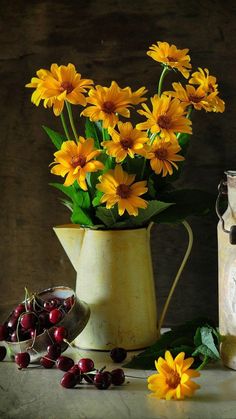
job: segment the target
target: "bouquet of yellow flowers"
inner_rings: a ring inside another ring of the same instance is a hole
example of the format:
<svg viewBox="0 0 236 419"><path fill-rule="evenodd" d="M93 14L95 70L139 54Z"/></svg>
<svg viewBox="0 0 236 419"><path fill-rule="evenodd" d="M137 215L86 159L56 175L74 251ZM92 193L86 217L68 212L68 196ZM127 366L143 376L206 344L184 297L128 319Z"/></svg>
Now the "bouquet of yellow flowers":
<svg viewBox="0 0 236 419"><path fill-rule="evenodd" d="M150 222L174 222L181 221L188 215L206 213L211 203L209 195L200 190L175 189L173 184L178 178L181 172L192 132L192 123L190 118L193 110L204 110L208 112L224 112L224 101L219 98L217 79L209 73L208 69L200 69L191 73L192 67L187 49L177 49L175 45L170 45L166 42L158 42L150 47L147 55L162 65L157 92L150 99L150 104L145 104L147 91L144 86L133 92L130 87L121 88L114 80L109 87L94 85L92 80L82 78L73 64L63 65L52 64L50 70L40 69L37 74L26 87L33 88L32 101L37 107L42 100L45 108L52 108L55 116L60 116L64 132L61 134L47 127L44 128L57 150L54 154L54 160L51 164L51 173L64 178L64 183L51 183L67 197L61 201L71 210L71 221L84 227L118 229L147 226ZM184 78L189 80L185 86L179 82L172 83L173 90L163 91L163 81L171 70L180 72ZM85 117L84 136L79 135L73 112L78 105L81 109L80 116ZM128 120L136 105L140 105L137 113L145 118L135 126Z"/></svg>

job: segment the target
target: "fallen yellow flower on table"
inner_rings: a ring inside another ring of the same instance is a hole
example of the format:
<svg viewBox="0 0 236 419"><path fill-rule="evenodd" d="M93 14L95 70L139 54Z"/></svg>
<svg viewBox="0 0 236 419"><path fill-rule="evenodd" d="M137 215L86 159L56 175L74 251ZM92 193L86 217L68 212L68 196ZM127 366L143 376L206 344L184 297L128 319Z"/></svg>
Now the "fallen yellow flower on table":
<svg viewBox="0 0 236 419"><path fill-rule="evenodd" d="M159 357L155 364L158 373L152 375L148 377L148 389L154 392L150 395L159 399L164 399L168 400L172 399L184 399L185 396L192 396L195 390L199 389L201 387L190 379L192 378L200 376L199 372L189 367L194 363L194 358L192 357L184 359L185 357L185 352L180 352L174 359L169 351L165 351L165 359Z"/></svg>

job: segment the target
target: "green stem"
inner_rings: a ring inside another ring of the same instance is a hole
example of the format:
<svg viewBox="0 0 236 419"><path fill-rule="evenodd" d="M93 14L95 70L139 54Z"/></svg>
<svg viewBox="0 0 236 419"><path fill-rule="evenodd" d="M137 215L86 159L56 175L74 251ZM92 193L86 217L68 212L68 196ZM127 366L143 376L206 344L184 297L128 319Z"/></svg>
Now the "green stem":
<svg viewBox="0 0 236 419"><path fill-rule="evenodd" d="M69 102L65 101L68 113L69 119L73 133L76 140L79 141L79 140L76 130L74 123L74 121L72 111L71 104Z"/></svg>
<svg viewBox="0 0 236 419"><path fill-rule="evenodd" d="M164 78L166 74L169 70L168 66L164 66L164 67L160 76L159 82L158 85L158 96L161 96L162 86Z"/></svg>
<svg viewBox="0 0 236 419"><path fill-rule="evenodd" d="M105 141L106 140L105 131L105 130L102 126L102 133L103 141Z"/></svg>
<svg viewBox="0 0 236 419"><path fill-rule="evenodd" d="M174 291L184 268L191 252L193 241L193 234L192 230L190 226L186 220L182 221L182 223L187 231L188 235L188 246L181 264L172 285L168 296L161 314L158 326L158 336L160 336L160 332L168 307Z"/></svg>
<svg viewBox="0 0 236 419"><path fill-rule="evenodd" d="M150 145L152 145L154 141L158 134L159 133L153 133L150 137Z"/></svg>
<svg viewBox="0 0 236 419"><path fill-rule="evenodd" d="M143 164L140 176L141 181L143 179L144 173L146 166L146 158L144 158Z"/></svg>
<svg viewBox="0 0 236 419"><path fill-rule="evenodd" d="M70 140L70 137L68 129L66 123L65 118L63 113L63 111L60 115L63 128L67 139Z"/></svg>
<svg viewBox="0 0 236 419"><path fill-rule="evenodd" d="M193 110L193 108L194 107L190 106L187 113L186 118L190 119L191 114Z"/></svg>
<svg viewBox="0 0 236 419"><path fill-rule="evenodd" d="M196 367L196 371L199 371L204 368L204 366L208 363L209 357L206 355L205 354L203 361L197 369Z"/></svg>

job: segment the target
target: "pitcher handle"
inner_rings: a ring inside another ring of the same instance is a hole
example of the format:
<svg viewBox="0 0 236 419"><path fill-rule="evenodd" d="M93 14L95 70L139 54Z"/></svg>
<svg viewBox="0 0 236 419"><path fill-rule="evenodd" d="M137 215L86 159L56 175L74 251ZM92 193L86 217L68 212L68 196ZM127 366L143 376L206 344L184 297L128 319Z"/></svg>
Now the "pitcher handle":
<svg viewBox="0 0 236 419"><path fill-rule="evenodd" d="M192 247L193 243L193 234L192 230L190 226L186 220L182 221L182 223L187 231L188 235L188 246L181 264L177 273L174 280L167 298L163 309L161 313L160 320L158 323L158 327L157 328L158 332L158 336L160 336L161 327L162 327L165 316L171 299L178 282L181 274L185 266L191 252Z"/></svg>

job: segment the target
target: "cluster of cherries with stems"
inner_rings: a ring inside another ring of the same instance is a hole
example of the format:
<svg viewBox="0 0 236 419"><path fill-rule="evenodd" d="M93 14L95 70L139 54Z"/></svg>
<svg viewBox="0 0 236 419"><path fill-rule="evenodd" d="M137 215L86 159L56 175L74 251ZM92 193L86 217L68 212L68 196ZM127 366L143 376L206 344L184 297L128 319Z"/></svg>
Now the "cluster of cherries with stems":
<svg viewBox="0 0 236 419"><path fill-rule="evenodd" d="M34 295L30 298L26 289L26 295L25 302L20 304L16 307L7 323L0 325L0 341L7 341L20 342L26 338L32 337L32 343L25 352L20 352L15 355L15 361L20 369L27 368L31 361L30 356L27 350L32 350L37 351L33 348L36 336L49 328L59 322L62 318L71 308L74 303L73 296L66 299L55 298L45 301L40 299ZM84 381L90 384L94 384L98 389L107 389L112 384L117 386L122 385L125 381L125 375L123 369L117 368L111 371L106 371L104 367L99 370L95 369L93 360L88 358L82 358L75 364L73 359L69 357L61 355L63 342L71 346L67 338L68 334L67 329L63 326L58 326L54 328L53 339L49 333L48 334L52 342L47 348L47 354L40 358L40 363L43 368L51 368L55 365L59 369L65 372L61 380L61 385L66 388L72 388ZM111 359L115 362L121 362L126 358L127 352L125 349L117 347L111 350L110 355ZM7 352L6 347L0 345L0 361L4 360Z"/></svg>
<svg viewBox="0 0 236 419"><path fill-rule="evenodd" d="M32 343L27 350L31 349L34 350L34 345L36 337L45 331L58 324L70 310L75 302L74 295L64 299L57 297L50 298L46 300L42 299L37 295L33 294L30 296L28 291L25 287L25 298L24 302L17 305L6 322L0 325L0 341L13 342L20 342L32 339ZM0 345L0 361L4 360L7 352L5 346ZM15 357L16 363L19 357L19 363L24 362L20 360L26 358L25 364L27 361L29 354L25 355L21 352Z"/></svg>
<svg viewBox="0 0 236 419"><path fill-rule="evenodd" d="M105 371L106 366L98 370L95 368L93 359L88 358L81 358L76 364L71 357L61 355L61 345L63 342L72 347L72 346L66 338L68 333L64 326L57 326L54 331L52 343L47 348L47 354L39 359L42 367L49 369L56 365L57 368L65 372L60 382L61 385L65 388L72 388L79 384L81 384L84 379L87 384L92 384L99 389L107 389L112 384L116 386L122 385L125 381L125 375L123 369L119 368L114 369L111 371ZM20 369L27 368L30 363L30 355L26 350L25 352L21 352L15 355L15 361L19 368ZM125 349L117 347L111 350L110 355L114 362L122 362L126 357L127 353Z"/></svg>

